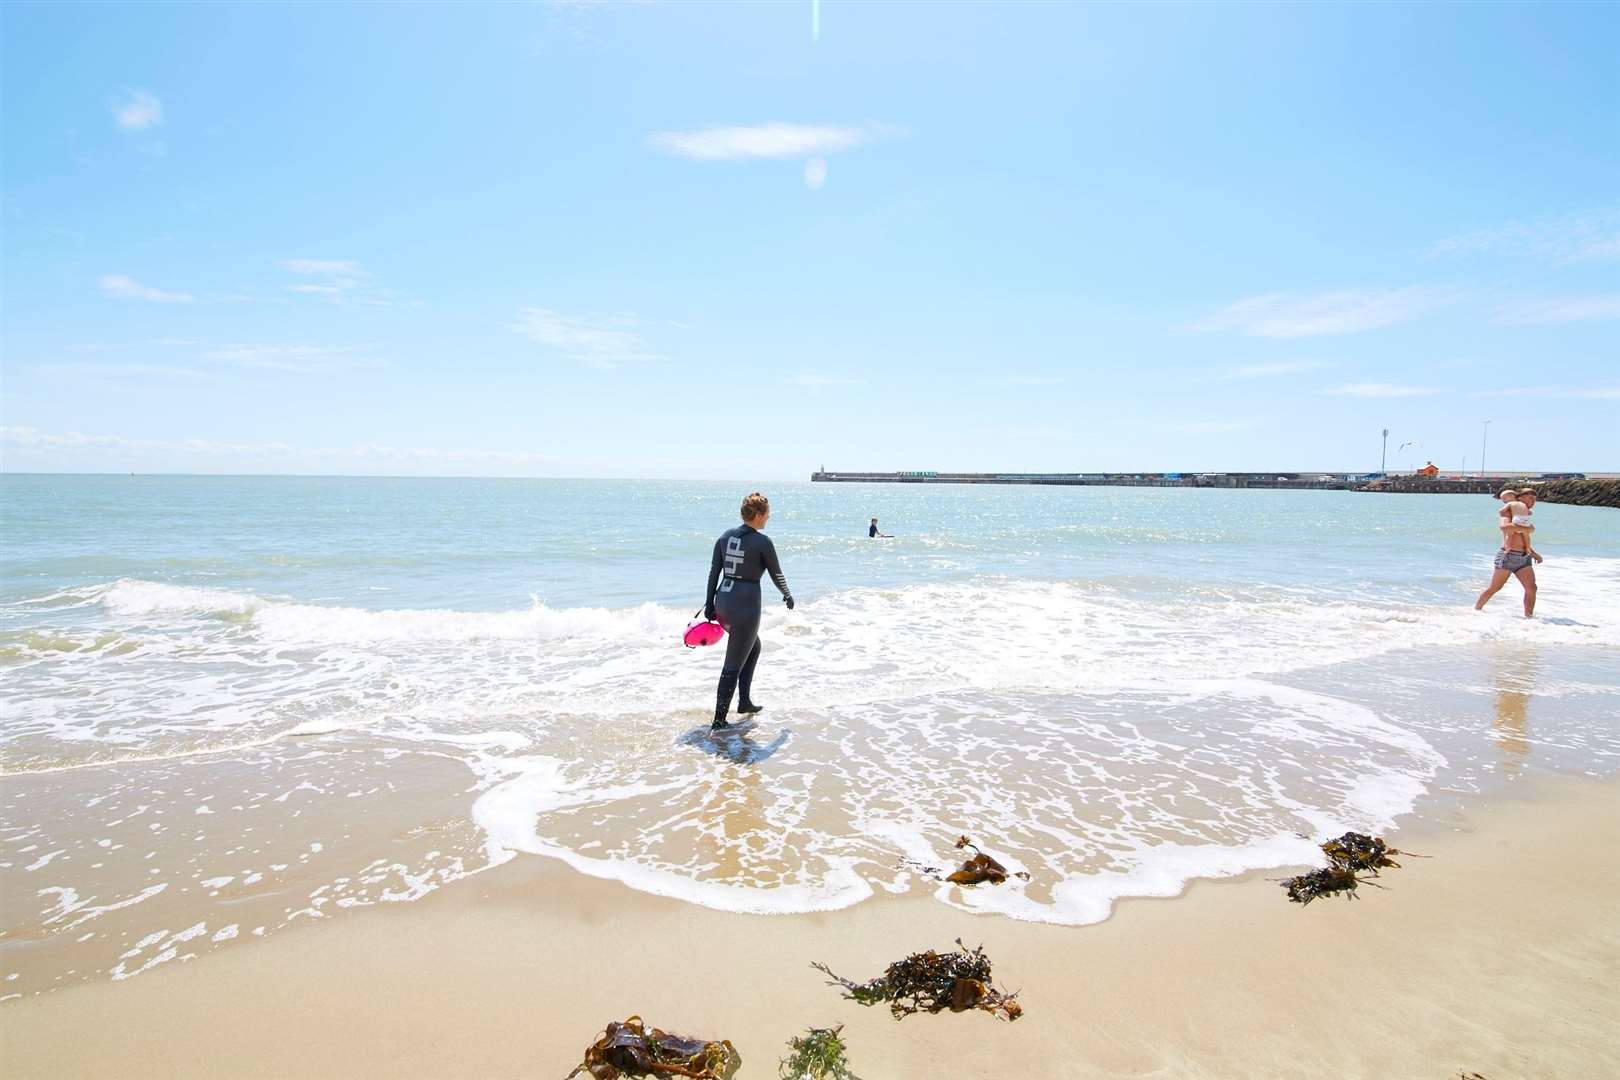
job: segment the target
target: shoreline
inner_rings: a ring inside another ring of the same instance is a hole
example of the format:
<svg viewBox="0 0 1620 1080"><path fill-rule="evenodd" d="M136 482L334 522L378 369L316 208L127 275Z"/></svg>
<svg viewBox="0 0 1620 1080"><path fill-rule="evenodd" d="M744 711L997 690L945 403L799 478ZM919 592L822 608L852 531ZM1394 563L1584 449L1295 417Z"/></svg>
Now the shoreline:
<svg viewBox="0 0 1620 1080"><path fill-rule="evenodd" d="M859 1076L1456 1076L1574 1076L1620 1074L1620 923L1610 915L1620 872L1620 781L1537 774L1496 793L1405 819L1390 841L1424 853L1353 899L1289 905L1274 881L1285 868L1193 883L1177 897L1122 899L1105 922L1071 928L969 914L921 895L883 896L837 912L764 916L721 913L580 875L552 859L520 858L414 902L349 913L189 964L169 964L124 983L92 982L0 1006L0 1037L9 1076L564 1076L606 1022L636 1013L670 1031L733 1040L742 1056L739 1078L773 1076L789 1035L841 1022ZM846 1002L808 966L815 959L858 981L912 950L949 947L954 938L986 945L1000 983L1020 992L1026 1016L1010 1025L977 1013L890 1019L887 1010Z"/></svg>

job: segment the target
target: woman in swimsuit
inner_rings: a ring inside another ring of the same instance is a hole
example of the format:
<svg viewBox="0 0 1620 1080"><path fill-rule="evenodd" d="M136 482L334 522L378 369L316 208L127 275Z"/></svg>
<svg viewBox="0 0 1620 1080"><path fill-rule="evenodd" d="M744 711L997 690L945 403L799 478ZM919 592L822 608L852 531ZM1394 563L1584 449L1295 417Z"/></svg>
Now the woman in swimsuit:
<svg viewBox="0 0 1620 1080"><path fill-rule="evenodd" d="M769 520L770 508L767 498L756 491L745 498L740 508L743 524L722 534L715 543L707 585L704 616L720 622L728 632L726 654L717 689L716 709L711 727L719 730L730 726L726 720L734 690L738 692L738 714L756 713L762 708L751 700L751 683L760 652L758 632L762 611L761 579L767 571L790 611L795 605L771 540L761 531Z"/></svg>
<svg viewBox="0 0 1620 1080"><path fill-rule="evenodd" d="M1517 577L1524 590L1524 614L1526 618L1533 617L1537 591L1533 564L1544 561L1530 543L1529 537L1532 526L1527 525L1528 511L1534 506L1535 494L1530 488L1519 492L1508 488L1498 496L1504 504L1510 505L1522 499L1526 513L1521 515L1504 514L1500 520L1503 543L1493 561L1494 570L1490 584L1478 597L1475 607L1479 610L1504 586L1510 576Z"/></svg>

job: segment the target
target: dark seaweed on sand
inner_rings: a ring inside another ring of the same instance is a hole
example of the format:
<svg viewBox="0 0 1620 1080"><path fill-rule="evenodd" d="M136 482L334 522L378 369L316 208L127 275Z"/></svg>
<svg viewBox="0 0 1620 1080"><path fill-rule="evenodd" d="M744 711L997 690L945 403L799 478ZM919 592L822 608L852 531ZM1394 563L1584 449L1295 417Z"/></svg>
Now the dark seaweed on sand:
<svg viewBox="0 0 1620 1080"><path fill-rule="evenodd" d="M1331 866L1338 869L1353 871L1367 870L1376 874L1379 868L1388 867L1400 868L1400 864L1388 857L1404 853L1389 847L1383 839L1354 832L1347 832L1338 838L1326 841L1320 845Z"/></svg>
<svg viewBox="0 0 1620 1080"><path fill-rule="evenodd" d="M993 885L1000 885L1011 875L1029 881L1030 874L1022 871L1010 875L1006 868L992 857L982 852L966 835L958 837L954 846L958 849L970 848L974 853L972 857L963 862L959 869L942 878L940 868L929 866L907 859L901 860L903 865L936 880L942 880L961 885L971 885L987 882Z"/></svg>
<svg viewBox="0 0 1620 1080"><path fill-rule="evenodd" d="M910 1014L924 1011L934 1013L948 1009L955 1012L978 1008L1012 1022L1022 1014L1022 1007L1016 1000L1016 993L1003 993L993 985L990 961L980 946L970 950L957 938L955 951L942 954L933 950L914 954L890 964L883 975L864 983L856 983L835 974L825 964L813 963L812 967L824 973L854 1001L868 1005L887 1001L896 1020Z"/></svg>
<svg viewBox="0 0 1620 1080"><path fill-rule="evenodd" d="M1354 899L1356 890L1361 881L1353 871L1332 867L1318 869L1287 879L1283 883L1290 901L1306 904L1320 897L1343 893L1349 898Z"/></svg>
<svg viewBox="0 0 1620 1080"><path fill-rule="evenodd" d="M622 1077L661 1076L687 1077L691 1080L721 1080L734 1070L738 1060L730 1040L708 1041L671 1034L655 1028L648 1031L640 1016L632 1016L623 1022L610 1022L602 1035L585 1051L584 1060L564 1080L585 1072L595 1080L618 1080Z"/></svg>
<svg viewBox="0 0 1620 1080"><path fill-rule="evenodd" d="M1340 837L1323 842L1320 846L1330 865L1282 881L1290 901L1306 904L1317 898L1341 894L1354 900L1359 884L1376 884L1357 874L1364 871L1376 876L1380 868L1401 866L1389 856L1413 854L1389 847L1384 839L1354 832L1347 832Z"/></svg>

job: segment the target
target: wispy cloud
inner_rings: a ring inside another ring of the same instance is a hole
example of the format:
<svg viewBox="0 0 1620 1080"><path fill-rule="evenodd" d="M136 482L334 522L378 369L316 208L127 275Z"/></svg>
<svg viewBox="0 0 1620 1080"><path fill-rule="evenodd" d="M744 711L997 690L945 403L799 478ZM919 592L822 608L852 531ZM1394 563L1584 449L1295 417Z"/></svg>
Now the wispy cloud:
<svg viewBox="0 0 1620 1080"><path fill-rule="evenodd" d="M1334 395L1377 398L1391 398L1428 396L1440 393L1439 389L1384 383L1354 383L1341 385L1325 392Z"/></svg>
<svg viewBox="0 0 1620 1080"><path fill-rule="evenodd" d="M696 161L804 160L803 180L807 188L819 191L828 178L827 156L849 151L903 133L898 129L884 124L846 125L817 125L777 122L748 126L714 126L693 130L656 133L648 139L648 145L659 151Z"/></svg>
<svg viewBox="0 0 1620 1080"><path fill-rule="evenodd" d="M104 275L99 282L102 292L111 298L159 303L190 303L196 298L187 293L171 292L143 285L124 275Z"/></svg>
<svg viewBox="0 0 1620 1080"><path fill-rule="evenodd" d="M147 91L141 90L129 90L117 96L112 102L110 108L118 127L125 131L143 131L160 125L163 120L163 107L159 98Z"/></svg>
<svg viewBox="0 0 1620 1080"><path fill-rule="evenodd" d="M413 304L418 302L405 300L396 293L375 287L372 274L354 260L293 258L283 260L278 264L282 269L307 280L284 286L285 290L303 295L321 297L335 304L357 304L375 306L395 306L402 303Z"/></svg>
<svg viewBox="0 0 1620 1080"><path fill-rule="evenodd" d="M1498 389L1474 392L1469 396L1479 398L1530 397L1576 399L1620 400L1620 386L1582 388L1562 386L1541 386Z"/></svg>
<svg viewBox="0 0 1620 1080"><path fill-rule="evenodd" d="M348 446L300 448L283 442L241 443L192 438L155 440L72 431L48 433L31 427L0 427L0 441L10 452L49 466L53 458L82 462L85 451L98 454L94 461L111 462L139 459L141 463L172 470L222 471L244 463L281 470L300 467L327 471L390 472L413 469L464 473L468 470L533 469L547 464L550 458L539 453L473 448L403 447L374 443L361 443Z"/></svg>
<svg viewBox="0 0 1620 1080"><path fill-rule="evenodd" d="M519 321L512 329L564 355L600 368L612 368L621 363L654 361L662 358L649 346L635 329L639 321L631 315L597 316L574 316L539 307L525 307L519 312Z"/></svg>
<svg viewBox="0 0 1620 1080"><path fill-rule="evenodd" d="M1448 237L1431 245L1427 253L1431 257L1461 257L1485 255L1528 258L1561 263L1620 257L1620 208L1610 208L1577 215L1526 222L1516 222Z"/></svg>
<svg viewBox="0 0 1620 1080"><path fill-rule="evenodd" d="M304 344L233 344L206 350L203 358L242 368L309 374L325 374L359 368L376 368L385 366L381 360L369 355L370 346L361 345L343 346Z"/></svg>
<svg viewBox="0 0 1620 1080"><path fill-rule="evenodd" d="M1248 430L1256 426L1252 420L1206 420L1175 422L1159 425L1159 430L1190 435L1225 434Z"/></svg>
<svg viewBox="0 0 1620 1080"><path fill-rule="evenodd" d="M1406 322L1450 300L1449 294L1427 287L1327 291L1303 296L1276 292L1243 299L1190 326L1199 331L1230 331L1257 337L1284 339L1359 333Z"/></svg>
<svg viewBox="0 0 1620 1080"><path fill-rule="evenodd" d="M169 379L194 380L208 377L207 373L197 369L167 364L95 362L62 362L25 365L32 371L48 377L66 376L119 379Z"/></svg>
<svg viewBox="0 0 1620 1080"><path fill-rule="evenodd" d="M859 126L816 125L777 122L748 126L715 126L690 131L658 133L650 137L649 144L656 149L693 160L716 161L759 159L805 159L852 150L892 134L894 129L874 124Z"/></svg>
<svg viewBox="0 0 1620 1080"><path fill-rule="evenodd" d="M1604 321L1620 319L1620 292L1558 297L1518 303L1502 309L1493 320L1497 324L1512 325L1551 324L1591 321Z"/></svg>
<svg viewBox="0 0 1620 1080"><path fill-rule="evenodd" d="M1299 360L1247 365L1229 370L1219 377L1223 380L1241 380L1277 377L1293 374L1330 369L1339 366L1331 362L1311 360Z"/></svg>
<svg viewBox="0 0 1620 1080"><path fill-rule="evenodd" d="M803 373L790 376L787 380L790 384L818 392L822 389L833 387L863 385L866 380L860 378L833 376L811 373Z"/></svg>
<svg viewBox="0 0 1620 1080"><path fill-rule="evenodd" d="M297 274L312 275L357 281L369 277L368 273L361 269L357 262L349 260L288 259L281 262L282 268Z"/></svg>
<svg viewBox="0 0 1620 1080"><path fill-rule="evenodd" d="M198 341L192 339L170 338L152 338L141 342L101 343L79 343L66 346L68 350L78 352L108 352L157 346L167 348L186 347L200 345Z"/></svg>

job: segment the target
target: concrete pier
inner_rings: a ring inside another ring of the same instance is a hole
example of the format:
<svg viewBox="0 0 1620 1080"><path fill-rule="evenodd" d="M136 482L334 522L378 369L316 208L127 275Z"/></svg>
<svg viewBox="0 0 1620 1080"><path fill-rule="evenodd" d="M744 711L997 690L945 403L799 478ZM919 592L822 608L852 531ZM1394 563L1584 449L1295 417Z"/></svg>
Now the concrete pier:
<svg viewBox="0 0 1620 1080"><path fill-rule="evenodd" d="M1396 493L1493 494L1505 486L1568 479L1570 474L1509 473L1484 476L1429 476L1418 474L1387 474L1311 472L1091 473L982 473L919 471L882 472L821 470L811 473L812 482L839 483L961 484L1210 488L1351 490Z"/></svg>

